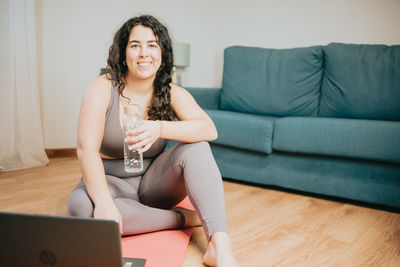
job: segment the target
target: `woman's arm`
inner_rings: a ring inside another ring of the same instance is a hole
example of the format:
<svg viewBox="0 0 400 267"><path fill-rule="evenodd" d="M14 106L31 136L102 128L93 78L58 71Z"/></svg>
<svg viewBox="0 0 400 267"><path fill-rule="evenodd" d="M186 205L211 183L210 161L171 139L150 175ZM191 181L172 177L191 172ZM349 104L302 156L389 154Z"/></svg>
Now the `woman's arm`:
<svg viewBox="0 0 400 267"><path fill-rule="evenodd" d="M158 138L162 138L185 142L210 141L215 140L218 136L216 128L212 120L200 106L196 102L190 93L181 87L171 84L171 105L176 114L179 121L143 121L141 126L138 127L133 130L132 135L138 135L129 139L133 144L130 149L136 149L141 148L142 153L148 150L151 146Z"/></svg>
<svg viewBox="0 0 400 267"><path fill-rule="evenodd" d="M216 128L212 120L207 114L196 102L190 93L185 89L175 85L171 85L171 105L179 120L174 122L164 121L162 122L162 138L163 138L186 142L209 141L215 140L218 136Z"/></svg>
<svg viewBox="0 0 400 267"><path fill-rule="evenodd" d="M82 102L78 121L77 142L77 153L86 186L90 197L95 204L94 217L96 218L111 219L119 222L122 230L120 215L116 208L112 198L106 181L104 169L99 152L104 132L105 116L111 95L111 82L104 77L98 77L89 85Z"/></svg>

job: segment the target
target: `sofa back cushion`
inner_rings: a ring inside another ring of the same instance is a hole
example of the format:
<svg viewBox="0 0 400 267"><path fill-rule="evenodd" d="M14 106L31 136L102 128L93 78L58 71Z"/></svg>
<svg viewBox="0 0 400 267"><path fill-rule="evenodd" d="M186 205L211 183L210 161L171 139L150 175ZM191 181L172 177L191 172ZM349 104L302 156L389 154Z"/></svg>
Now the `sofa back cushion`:
<svg viewBox="0 0 400 267"><path fill-rule="evenodd" d="M325 59L325 72L321 88L322 92L319 115L325 117L336 117L366 119L391 120L400 120L400 45L393 46L379 45L364 45L332 43L323 48Z"/></svg>
<svg viewBox="0 0 400 267"><path fill-rule="evenodd" d="M285 116L291 115L302 116L308 116L317 115L320 93L320 88L323 71L322 47L318 46L302 48L286 49L269 49L238 46L234 46L225 49L224 54L224 62L223 83L222 87L220 108L227 110L266 115Z"/></svg>

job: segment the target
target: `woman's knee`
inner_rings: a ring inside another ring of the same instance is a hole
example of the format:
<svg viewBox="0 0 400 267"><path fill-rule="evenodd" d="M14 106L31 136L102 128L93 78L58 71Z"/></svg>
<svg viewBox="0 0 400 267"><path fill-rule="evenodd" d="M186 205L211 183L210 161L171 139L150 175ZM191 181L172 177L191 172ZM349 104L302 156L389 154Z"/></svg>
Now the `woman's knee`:
<svg viewBox="0 0 400 267"><path fill-rule="evenodd" d="M206 160L207 158L211 158L213 157L209 143L205 141L199 141L201 142L189 143L179 143L176 148L174 152L175 156L175 158L182 160L190 158L197 158L201 160Z"/></svg>
<svg viewBox="0 0 400 267"><path fill-rule="evenodd" d="M199 141L201 142L191 143L192 147L191 149L207 153L211 153L211 149L209 143L205 141Z"/></svg>
<svg viewBox="0 0 400 267"><path fill-rule="evenodd" d="M93 213L94 207L92 202L84 189L77 189L72 192L72 193L69 199L68 204L68 213L70 216L79 217L83 217L88 218L93 217Z"/></svg>

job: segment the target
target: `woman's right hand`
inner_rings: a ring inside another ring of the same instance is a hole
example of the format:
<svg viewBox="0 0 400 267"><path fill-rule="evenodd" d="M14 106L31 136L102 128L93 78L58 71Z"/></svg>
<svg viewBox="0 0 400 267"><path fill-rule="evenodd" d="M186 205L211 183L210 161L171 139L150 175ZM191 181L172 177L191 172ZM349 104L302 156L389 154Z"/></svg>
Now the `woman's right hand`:
<svg viewBox="0 0 400 267"><path fill-rule="evenodd" d="M111 203L105 203L98 205L100 204L95 205L93 217L94 215L94 218L101 219L112 220L116 221L119 225L121 236L123 232L122 229L122 219L121 215L119 211L116 207L114 203L114 202L111 201Z"/></svg>

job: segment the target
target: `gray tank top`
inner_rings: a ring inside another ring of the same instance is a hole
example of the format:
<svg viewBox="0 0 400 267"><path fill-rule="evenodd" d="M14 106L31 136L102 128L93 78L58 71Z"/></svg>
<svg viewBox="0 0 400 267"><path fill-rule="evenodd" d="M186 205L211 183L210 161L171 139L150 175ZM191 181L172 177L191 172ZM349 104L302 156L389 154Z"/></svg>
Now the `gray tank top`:
<svg viewBox="0 0 400 267"><path fill-rule="evenodd" d="M105 155L121 159L123 156L123 134L120 123L119 114L120 100L118 88L113 86L111 94L110 102L106 112L105 124L104 129L104 134L100 149L100 152ZM168 142L164 139L158 139L151 147L150 149L143 154L143 158L153 158L157 156L162 152L163 152Z"/></svg>

